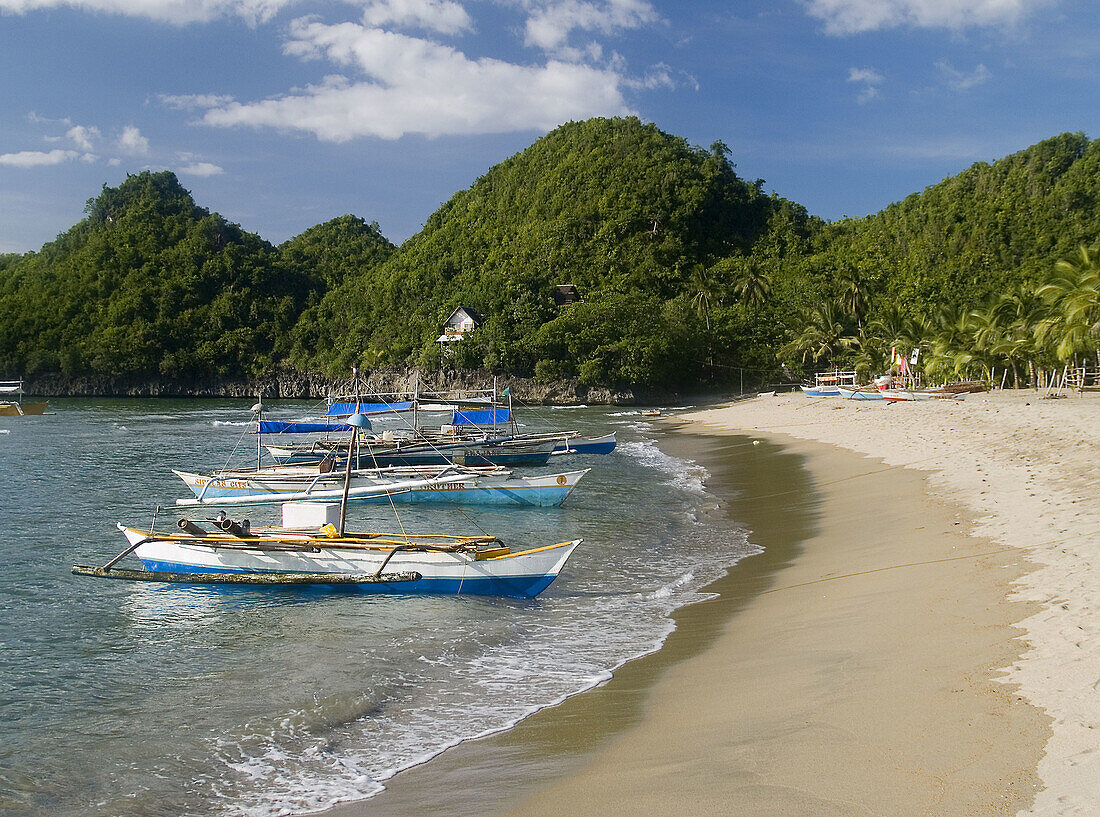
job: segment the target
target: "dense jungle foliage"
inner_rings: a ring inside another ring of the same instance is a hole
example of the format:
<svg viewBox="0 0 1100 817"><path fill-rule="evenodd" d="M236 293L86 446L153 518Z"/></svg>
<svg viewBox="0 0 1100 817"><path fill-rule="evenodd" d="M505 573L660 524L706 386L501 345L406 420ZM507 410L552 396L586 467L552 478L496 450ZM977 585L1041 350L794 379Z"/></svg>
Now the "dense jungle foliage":
<svg viewBox="0 0 1100 817"><path fill-rule="evenodd" d="M892 348L922 348L928 373L940 377L986 377L1006 366L1026 383L1037 370L1092 353L1100 343L1097 285L1100 227L1100 144L1066 133L989 165L982 163L868 217L830 223L738 176L725 144L702 149L633 118L569 122L491 170L432 214L423 230L398 249L382 236L376 224L345 214L276 247L198 206L170 172L137 174L88 202L85 219L36 253L0 255L0 375L14 377L56 372L127 379L251 378L280 364L342 376L351 364L412 363L429 368L481 368L550 380L573 376L590 385L678 388L723 383L748 372L748 383L832 365L857 366L869 374L886 369ZM444 321L461 304L485 317L485 325L445 350L436 341ZM583 302L556 307L553 288L568 283L579 288Z"/></svg>

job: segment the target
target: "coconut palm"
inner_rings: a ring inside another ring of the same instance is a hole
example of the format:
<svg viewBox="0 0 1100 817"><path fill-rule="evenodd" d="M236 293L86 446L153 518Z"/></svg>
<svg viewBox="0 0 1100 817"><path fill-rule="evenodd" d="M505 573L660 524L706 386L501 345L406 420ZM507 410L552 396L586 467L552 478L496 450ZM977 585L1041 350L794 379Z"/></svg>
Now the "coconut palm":
<svg viewBox="0 0 1100 817"><path fill-rule="evenodd" d="M1059 335L1054 349L1060 360L1069 360L1077 353L1087 350L1095 352L1100 366L1100 246L1090 246L1080 245L1076 260L1059 260L1055 265L1054 275L1039 291L1039 295L1048 300L1056 314L1056 318L1048 323L1049 328Z"/></svg>
<svg viewBox="0 0 1100 817"><path fill-rule="evenodd" d="M802 330L781 352L785 356L797 355L803 363L811 359L816 362L826 358L832 358L844 351L859 346L859 339L852 331L842 312L830 301L825 301L805 309L802 314Z"/></svg>
<svg viewBox="0 0 1100 817"><path fill-rule="evenodd" d="M740 301L747 306L756 307L763 305L771 295L772 285L769 273L760 262L748 257L741 265L733 285L733 292Z"/></svg>

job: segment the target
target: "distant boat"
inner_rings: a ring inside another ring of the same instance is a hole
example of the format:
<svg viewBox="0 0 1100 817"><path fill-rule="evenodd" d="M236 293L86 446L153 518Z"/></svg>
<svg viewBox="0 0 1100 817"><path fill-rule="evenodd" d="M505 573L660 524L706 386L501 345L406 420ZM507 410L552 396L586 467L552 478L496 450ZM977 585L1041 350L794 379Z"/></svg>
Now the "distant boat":
<svg viewBox="0 0 1100 817"><path fill-rule="evenodd" d="M856 388L856 371L847 371L834 370L829 372L815 373L815 382L813 386L804 385L800 387L805 395L811 397L826 397L841 396L840 387Z"/></svg>
<svg viewBox="0 0 1100 817"><path fill-rule="evenodd" d="M875 382L883 399L889 402L904 402L927 401L937 399L953 399L960 400L965 398L967 391L960 392L945 388L893 388L893 378L889 375L877 377Z"/></svg>
<svg viewBox="0 0 1100 817"><path fill-rule="evenodd" d="M20 379L16 381L0 381L0 416L12 416L41 415L46 414L48 401L34 402L22 402L23 383Z"/></svg>
<svg viewBox="0 0 1100 817"><path fill-rule="evenodd" d="M891 388L882 391L883 399L890 402L903 402L939 400L963 400L968 392L953 392L942 390L925 390L895 389Z"/></svg>
<svg viewBox="0 0 1100 817"><path fill-rule="evenodd" d="M807 397L831 397L840 395L839 387L834 385L830 386L811 386L803 385L799 387Z"/></svg>
<svg viewBox="0 0 1100 817"><path fill-rule="evenodd" d="M562 473L521 476L502 468L469 469L450 466L431 466L422 468L367 469L352 472L349 482L348 502L458 503L560 507L589 469ZM204 474L172 470L194 493L195 499L177 500L177 505L250 505L273 504L291 501L329 501L340 499L346 476L342 471L321 472L317 466L275 466L258 469L227 470Z"/></svg>

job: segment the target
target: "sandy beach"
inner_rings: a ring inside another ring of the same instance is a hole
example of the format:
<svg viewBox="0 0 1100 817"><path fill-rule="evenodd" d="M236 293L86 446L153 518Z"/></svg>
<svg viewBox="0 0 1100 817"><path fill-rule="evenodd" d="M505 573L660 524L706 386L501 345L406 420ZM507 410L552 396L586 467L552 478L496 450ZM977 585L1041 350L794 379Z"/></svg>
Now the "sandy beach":
<svg viewBox="0 0 1100 817"><path fill-rule="evenodd" d="M755 399L693 417L702 428L814 440L877 458L887 467L913 469L927 474L927 494L944 508L955 502L972 521L971 539L1007 549L1002 557L1018 567L999 572L987 570L983 584L1001 598L1010 600L1023 637L1024 653L1009 663L991 663L988 677L997 678L1052 721L1037 770L1041 787L1027 813L1046 815L1093 815L1100 804L1100 745L1095 729L1100 720L1100 652L1094 648L1100 623L1100 561L1095 549L1100 533L1100 480L1095 467L1100 458L1100 396L1092 394L1053 400L1031 392L972 395L965 401L894 405L810 399L797 395ZM935 588L946 602L955 603L947 588Z"/></svg>
<svg viewBox="0 0 1100 817"><path fill-rule="evenodd" d="M711 587L717 597L676 613L677 630L657 653L628 663L606 684L529 718L511 731L458 746L429 763L393 778L378 798L338 808L337 813L378 815L422 813L544 815L586 814L935 815L1093 815L1100 800L1100 777L1093 726L1100 720L1100 653L1094 649L1100 562L1092 552L1100 526L1094 470L1100 442L1095 426L1096 396L1045 401L1033 393L997 393L954 403L888 405L789 395L753 399L677 417L672 449L705 465L721 512L747 526L763 553L745 559Z"/></svg>

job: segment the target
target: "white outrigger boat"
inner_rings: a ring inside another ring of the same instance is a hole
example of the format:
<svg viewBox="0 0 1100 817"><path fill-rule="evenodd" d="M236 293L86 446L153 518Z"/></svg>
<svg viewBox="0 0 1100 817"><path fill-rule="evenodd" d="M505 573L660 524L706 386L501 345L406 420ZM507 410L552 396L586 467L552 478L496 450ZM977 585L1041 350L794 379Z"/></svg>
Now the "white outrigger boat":
<svg viewBox="0 0 1100 817"><path fill-rule="evenodd" d="M521 475L504 468L462 468L455 466L426 466L417 468L393 468L352 470L348 492L348 502L459 503L556 507L563 503L589 469L553 474ZM224 470L203 474L172 470L196 495L193 499L177 500L176 505L250 505L273 504L291 501L338 501L343 494L344 472L304 466L273 466L257 469Z"/></svg>
<svg viewBox="0 0 1100 817"><path fill-rule="evenodd" d="M221 514L213 521L214 531L187 519L179 519L173 532L165 533L117 524L129 546L101 567L73 565L73 574L103 578L186 583L285 585L352 585L374 592L499 595L526 599L536 596L554 581L582 539L515 551L496 537L345 532L345 524L352 470L348 466L339 503L293 502L283 503L282 526L252 528L246 521L236 522ZM116 565L132 553L143 564L144 570L119 569ZM354 414L348 421L353 428L351 447L359 428L369 425L364 416Z"/></svg>
<svg viewBox="0 0 1100 817"><path fill-rule="evenodd" d="M73 573L100 577L193 583L305 584L334 585L355 584L377 592L494 595L521 598L535 597L553 582L581 539L516 552L493 537L429 536L347 532L341 536L332 523L310 528L275 527L247 528L223 518L212 532L181 518L176 533L159 533L118 525L130 545L116 560L132 552L143 564L145 571L118 570L113 561L102 567L73 566Z"/></svg>

